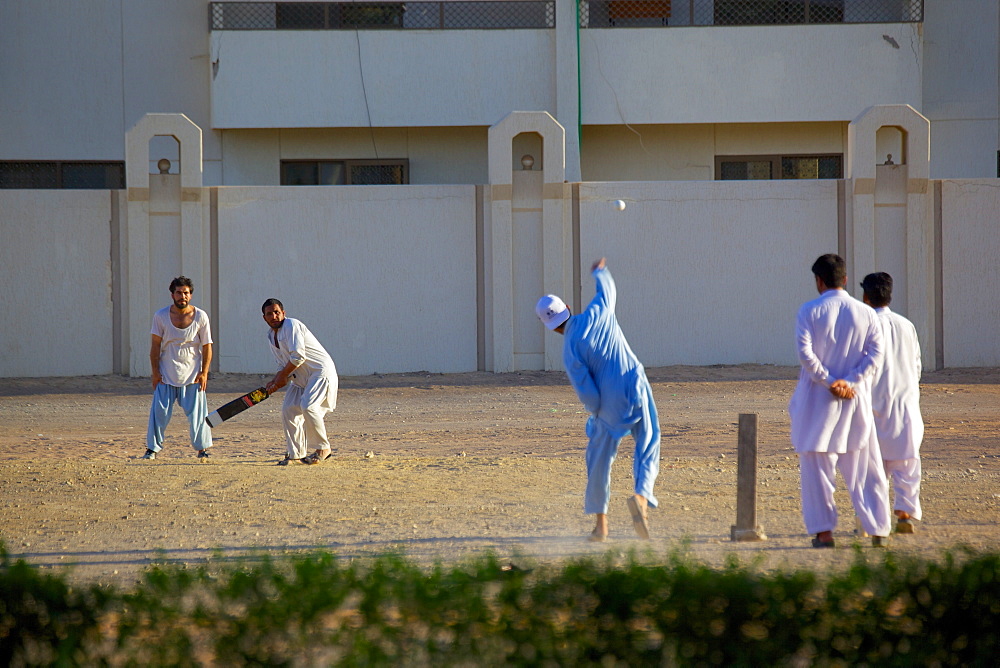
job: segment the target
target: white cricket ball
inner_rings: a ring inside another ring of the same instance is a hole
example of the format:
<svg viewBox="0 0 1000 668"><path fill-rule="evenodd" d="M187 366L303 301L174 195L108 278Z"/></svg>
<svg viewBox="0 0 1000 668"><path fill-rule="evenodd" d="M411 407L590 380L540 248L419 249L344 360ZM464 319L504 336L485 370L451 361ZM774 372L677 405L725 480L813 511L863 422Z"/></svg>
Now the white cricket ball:
<svg viewBox="0 0 1000 668"><path fill-rule="evenodd" d="M622 200L619 199L614 202L614 205L617 210L621 211L625 210L626 206L626 203Z"/></svg>

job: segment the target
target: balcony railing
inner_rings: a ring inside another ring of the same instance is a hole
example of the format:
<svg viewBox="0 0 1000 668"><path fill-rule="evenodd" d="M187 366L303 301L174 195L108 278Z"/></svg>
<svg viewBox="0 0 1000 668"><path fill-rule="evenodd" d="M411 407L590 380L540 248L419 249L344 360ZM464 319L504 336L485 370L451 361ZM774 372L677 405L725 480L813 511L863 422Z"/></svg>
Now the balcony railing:
<svg viewBox="0 0 1000 668"><path fill-rule="evenodd" d="M209 4L209 30L349 30L364 29L401 30L550 29L555 27L555 0L492 0L478 1L445 0L434 2L213 2ZM579 0L581 28L721 26L876 23L907 23L923 21L924 0Z"/></svg>
<svg viewBox="0 0 1000 668"><path fill-rule="evenodd" d="M902 23L923 21L923 0L580 0L580 26L586 28L689 26L727 26L862 23Z"/></svg>
<svg viewBox="0 0 1000 668"><path fill-rule="evenodd" d="M532 29L555 28L555 0L500 0L476 2L454 1L424 2L214 2L209 5L210 30L300 30L413 29L417 30Z"/></svg>

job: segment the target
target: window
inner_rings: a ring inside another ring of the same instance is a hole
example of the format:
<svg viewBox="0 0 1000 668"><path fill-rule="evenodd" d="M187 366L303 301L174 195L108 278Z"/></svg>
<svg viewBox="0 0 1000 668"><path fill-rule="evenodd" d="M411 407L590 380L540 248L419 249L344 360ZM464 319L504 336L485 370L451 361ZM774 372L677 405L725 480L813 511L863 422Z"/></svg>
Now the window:
<svg viewBox="0 0 1000 668"><path fill-rule="evenodd" d="M717 180L760 180L783 179L839 179L843 177L843 165L842 155L766 156L716 156L716 167L715 172Z"/></svg>
<svg viewBox="0 0 1000 668"><path fill-rule="evenodd" d="M339 28L369 28L402 27L405 5L401 3L380 2L376 3L353 3L280 2L274 3L275 17L274 28L280 30L309 29L309 30ZM257 8L251 2L250 8Z"/></svg>
<svg viewBox="0 0 1000 668"><path fill-rule="evenodd" d="M898 23L924 21L924 0L579 0L580 28L646 27L661 26L734 26ZM406 3L408 13L413 3Z"/></svg>
<svg viewBox="0 0 1000 668"><path fill-rule="evenodd" d="M717 0L714 5L714 25L758 25L781 24L822 23L840 23L844 21L844 13L843 0L758 0L754 2L743 0Z"/></svg>
<svg viewBox="0 0 1000 668"><path fill-rule="evenodd" d="M367 29L385 30L408 29L416 30L435 29L552 29L555 25L555 0L530 0L395 2L349 0L345 2L209 2L209 30L344 30ZM669 8L670 0L612 0L637 5L652 2Z"/></svg>
<svg viewBox="0 0 1000 668"><path fill-rule="evenodd" d="M408 160L290 160L281 162L281 185L399 185L408 183Z"/></svg>
<svg viewBox="0 0 1000 668"><path fill-rule="evenodd" d="M85 162L55 161L0 161L0 188L9 189L125 189L125 162L103 162L89 161Z"/></svg>

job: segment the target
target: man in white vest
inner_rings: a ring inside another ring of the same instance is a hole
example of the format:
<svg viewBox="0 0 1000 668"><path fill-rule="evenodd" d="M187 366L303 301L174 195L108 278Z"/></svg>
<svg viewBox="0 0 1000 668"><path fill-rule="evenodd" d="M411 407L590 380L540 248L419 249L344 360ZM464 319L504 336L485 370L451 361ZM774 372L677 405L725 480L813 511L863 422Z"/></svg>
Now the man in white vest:
<svg viewBox="0 0 1000 668"><path fill-rule="evenodd" d="M921 520L922 514L919 496L921 477L920 447L924 432L924 425L921 414L919 382L922 369L920 348L915 326L907 319L889 309L892 296L893 279L887 272L867 274L862 284L864 302L875 309L881 326L885 356L873 379L872 401L879 444L887 476L891 479L895 494L893 508L897 520L896 533L913 533L913 520Z"/></svg>
<svg viewBox="0 0 1000 668"><path fill-rule="evenodd" d="M173 279L169 286L173 304L154 312L151 330L151 346L149 355L153 393L147 432L147 450L141 459L154 460L162 449L165 437L165 430L171 418L174 404L180 405L189 423L190 441L200 460L207 461L212 443L211 429L205 421L208 413L206 394L213 343L209 318L206 312L191 304L194 288L192 280L184 275Z"/></svg>

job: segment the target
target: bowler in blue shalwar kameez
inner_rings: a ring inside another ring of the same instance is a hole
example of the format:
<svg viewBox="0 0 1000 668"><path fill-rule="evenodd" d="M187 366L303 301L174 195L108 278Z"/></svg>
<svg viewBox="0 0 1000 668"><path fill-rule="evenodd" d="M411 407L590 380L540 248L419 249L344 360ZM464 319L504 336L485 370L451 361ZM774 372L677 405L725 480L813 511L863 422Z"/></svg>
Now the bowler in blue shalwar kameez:
<svg viewBox="0 0 1000 668"><path fill-rule="evenodd" d="M597 523L589 539L602 542L608 536L607 513L609 504L611 467L623 436L631 433L635 443L634 465L634 494L627 501L636 533L643 539L649 539L646 509L658 505L652 489L658 473L660 452L660 430L657 413L650 386L643 367L630 348L615 317L616 288L603 258L594 265L593 272L596 282L596 295L586 309L574 316L560 298L550 294L541 298L535 310L546 327L565 336L564 362L571 384L590 415L585 429L589 440L586 452L588 479L584 505L585 514L597 514Z"/></svg>

